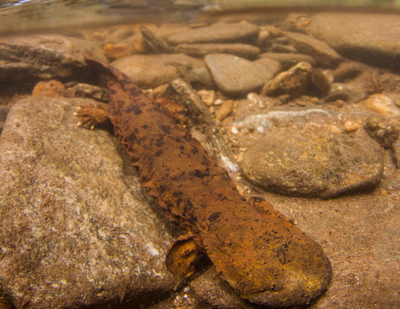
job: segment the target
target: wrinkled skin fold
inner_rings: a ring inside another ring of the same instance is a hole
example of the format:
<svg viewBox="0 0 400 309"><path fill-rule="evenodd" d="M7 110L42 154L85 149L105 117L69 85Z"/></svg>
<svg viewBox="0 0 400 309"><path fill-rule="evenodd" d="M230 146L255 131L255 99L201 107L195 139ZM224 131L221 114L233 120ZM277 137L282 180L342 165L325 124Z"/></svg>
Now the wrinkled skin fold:
<svg viewBox="0 0 400 309"><path fill-rule="evenodd" d="M116 69L92 60L87 60L88 64L97 71L102 80L110 90L110 101L107 107L102 109L112 122L115 133L129 155L132 164L138 168L142 185L165 211L170 219L178 223L184 233L171 248L167 261L168 268L177 277L190 277L194 270L191 264L198 254L206 254L215 266L217 275L224 280L242 297L257 305L278 308L306 306L320 296L328 287L332 274L330 262L319 245L279 213L272 208L268 202L260 198L253 198L248 202L239 194L228 173L209 157L199 143L192 138L177 120L171 117L165 106L148 98L133 83L128 77ZM75 115L83 117L83 122L91 127L98 122L99 116L91 117L92 112L82 108Z"/></svg>

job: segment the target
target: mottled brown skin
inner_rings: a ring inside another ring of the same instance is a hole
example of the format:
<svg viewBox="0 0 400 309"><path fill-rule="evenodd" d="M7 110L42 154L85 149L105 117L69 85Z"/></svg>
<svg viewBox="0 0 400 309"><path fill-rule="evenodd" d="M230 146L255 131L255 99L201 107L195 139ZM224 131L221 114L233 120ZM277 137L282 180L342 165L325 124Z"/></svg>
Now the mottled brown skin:
<svg viewBox="0 0 400 309"><path fill-rule="evenodd" d="M319 245L271 207L267 201L256 197L247 202L238 192L228 173L209 157L199 143L192 138L179 122L168 114L162 105L149 99L124 74L117 70L89 59L89 64L98 70L99 74L110 90L110 100L107 113L115 129L115 133L128 153L132 164L138 168L142 184L162 207L168 212L170 218L178 223L186 235L182 236L171 249L167 262L171 271L177 275L182 275L186 270L190 276L193 271L189 265L194 258L193 252L205 252L216 267L217 275L227 282L242 297L255 304L277 308L306 306L323 293L328 287L331 277L331 268L330 263ZM86 117L85 122L94 121L82 110L76 115ZM190 261L178 269L183 264L180 260L188 256Z"/></svg>

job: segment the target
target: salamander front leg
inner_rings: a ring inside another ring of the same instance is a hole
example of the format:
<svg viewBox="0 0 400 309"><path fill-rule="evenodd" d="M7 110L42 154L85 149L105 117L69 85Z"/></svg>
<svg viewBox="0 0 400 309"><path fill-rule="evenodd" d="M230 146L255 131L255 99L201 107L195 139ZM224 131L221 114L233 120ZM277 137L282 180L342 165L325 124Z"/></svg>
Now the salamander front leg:
<svg viewBox="0 0 400 309"><path fill-rule="evenodd" d="M96 126L108 124L110 122L108 117L107 112L108 105L103 103L99 103L95 106L85 105L78 107L73 115L77 117L81 117L80 121L78 121L77 125L78 127L82 126L93 130Z"/></svg>

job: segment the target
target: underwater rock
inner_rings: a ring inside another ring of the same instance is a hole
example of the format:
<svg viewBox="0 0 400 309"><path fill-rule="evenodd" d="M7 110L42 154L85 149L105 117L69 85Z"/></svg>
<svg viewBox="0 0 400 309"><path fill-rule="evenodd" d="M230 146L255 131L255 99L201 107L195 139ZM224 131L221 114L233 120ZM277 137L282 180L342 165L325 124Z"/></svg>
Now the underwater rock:
<svg viewBox="0 0 400 309"><path fill-rule="evenodd" d="M284 131L268 134L264 139L256 141L244 154L241 164L249 179L270 191L293 196L317 196L325 198L330 198L352 191L375 186L381 179L383 171L383 150L378 143L367 136L360 136L348 134L339 134L330 132L304 129L296 132Z"/></svg>
<svg viewBox="0 0 400 309"><path fill-rule="evenodd" d="M259 54L259 58L264 59L262 58L272 59L281 63L282 67L285 71L289 69L295 65L300 62L307 62L311 64L314 68L316 65L316 63L314 59L310 56L302 54L284 53L275 53L270 52L266 53Z"/></svg>
<svg viewBox="0 0 400 309"><path fill-rule="evenodd" d="M42 34L23 37L4 37L0 39L0 82L19 81L29 78L34 79L61 79L69 77L80 70L86 65L84 61L84 54L88 54L93 58L103 62L108 62L104 55L100 43L52 34L46 35Z"/></svg>
<svg viewBox="0 0 400 309"><path fill-rule="evenodd" d="M314 36L326 42L339 53L346 57L380 67L384 67L393 70L398 70L400 67L400 34L398 30L400 26L400 20L396 14L364 14L342 13L319 13L313 15L310 23L307 29Z"/></svg>
<svg viewBox="0 0 400 309"><path fill-rule="evenodd" d="M324 68L335 68L342 60L341 56L333 49L326 43L315 38L311 36L299 33L292 32L286 31L282 31L282 34L288 38L290 43L301 53L311 56L317 63Z"/></svg>
<svg viewBox="0 0 400 309"><path fill-rule="evenodd" d="M222 54L210 54L205 57L206 64L210 70L214 80L220 90L229 94L236 94L245 92L249 92L258 88L265 84L273 75L272 71L266 66L241 58L232 55Z"/></svg>
<svg viewBox="0 0 400 309"><path fill-rule="evenodd" d="M177 69L173 66L166 63L165 59L157 55L134 55L116 60L111 65L125 73L134 83L140 87L147 88L153 88L163 84L166 84L179 77Z"/></svg>
<svg viewBox="0 0 400 309"><path fill-rule="evenodd" d="M253 24L243 21L245 22L226 24L228 23L219 22L207 27L203 27L186 31L181 32L170 36L167 41L172 44L176 45L184 43L215 43L213 42L221 43L229 41L231 42L235 41L237 42L243 39L251 37L256 37L259 31L259 27Z"/></svg>
<svg viewBox="0 0 400 309"><path fill-rule="evenodd" d="M173 287L173 279L165 265L165 254L174 237L166 220L141 187L137 174L114 136L103 130L90 131L76 127L76 118L72 116L77 106L96 103L88 99L76 99L33 97L21 100L12 106L0 139L0 213L1 221L0 240L2 247L0 254L0 276L1 286L16 308L55 308L93 306L109 306L122 303L140 306L166 295Z"/></svg>
<svg viewBox="0 0 400 309"><path fill-rule="evenodd" d="M161 85L170 83L172 81L180 77L191 84L207 86L209 87L213 85L210 72L207 69L203 60L194 58L183 54L162 54L160 55L134 55L117 60L112 63L112 65L120 70L124 73L138 86L144 88L154 88Z"/></svg>
<svg viewBox="0 0 400 309"><path fill-rule="evenodd" d="M398 140L400 136L400 117L394 118L387 118L380 116L371 116L367 119L365 124L365 128L369 135L382 145L382 147L386 148L390 148L394 142Z"/></svg>
<svg viewBox="0 0 400 309"><path fill-rule="evenodd" d="M266 83L261 90L261 95L278 95L287 94L293 97L295 97L305 93L307 93L312 70L312 68L310 64L306 62L301 62L296 65L287 71L280 73L271 80Z"/></svg>
<svg viewBox="0 0 400 309"><path fill-rule="evenodd" d="M184 43L179 45L175 47L175 53L184 53L193 56L204 56L208 54L220 53L229 54L244 58L255 58L259 54L260 50L258 47L252 45L236 43L232 44L188 44Z"/></svg>
<svg viewBox="0 0 400 309"><path fill-rule="evenodd" d="M64 96L65 87L62 83L56 80L53 80L49 81L44 81L37 83L32 92L32 96L37 96L56 97L60 97Z"/></svg>

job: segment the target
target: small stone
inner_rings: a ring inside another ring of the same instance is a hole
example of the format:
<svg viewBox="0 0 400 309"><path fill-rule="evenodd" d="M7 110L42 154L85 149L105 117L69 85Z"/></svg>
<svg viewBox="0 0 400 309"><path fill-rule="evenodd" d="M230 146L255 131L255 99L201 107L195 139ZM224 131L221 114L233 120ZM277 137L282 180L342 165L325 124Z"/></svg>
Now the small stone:
<svg viewBox="0 0 400 309"><path fill-rule="evenodd" d="M106 44L103 51L104 55L105 56L109 59L118 59L130 56L133 52L133 48L132 46L127 44L120 43L118 44Z"/></svg>
<svg viewBox="0 0 400 309"><path fill-rule="evenodd" d="M257 45L260 46L268 46L270 43L270 35L268 31L262 26L261 25L260 30L257 39Z"/></svg>
<svg viewBox="0 0 400 309"><path fill-rule="evenodd" d="M217 43L229 41L239 41L239 40L251 37L256 37L259 31L259 27L248 22L234 23L229 24L221 22L219 22L207 27L203 27L186 31L181 32L173 35L168 38L168 42L176 45L184 43Z"/></svg>
<svg viewBox="0 0 400 309"><path fill-rule="evenodd" d="M218 87L223 91L230 94L235 94L252 91L260 87L272 77L272 73L266 66L262 65L262 66L245 59L230 55L224 54L210 54L205 57L206 64L210 70L214 80Z"/></svg>
<svg viewBox="0 0 400 309"><path fill-rule="evenodd" d="M383 150L377 142L367 136L361 136L354 134L335 134L325 130L311 129L304 129L294 132L289 130L272 133L250 146L247 152L243 154L242 166L248 178L270 191L286 195L301 196L317 196L325 198L329 198L341 195L347 192L375 186L379 183L383 173Z"/></svg>
<svg viewBox="0 0 400 309"><path fill-rule="evenodd" d="M266 83L263 87L261 91L261 95L275 95L288 94L293 97L298 96L302 94L307 92L312 67L309 63L305 62L300 62L289 70L284 72L280 73L271 80Z"/></svg>
<svg viewBox="0 0 400 309"><path fill-rule="evenodd" d="M231 132L234 134L238 134L239 132L240 131L236 128L238 127L232 126L231 128Z"/></svg>
<svg viewBox="0 0 400 309"><path fill-rule="evenodd" d="M200 97L203 102L208 106L210 106L214 103L215 99L215 91L211 90L201 90L196 93L200 96Z"/></svg>
<svg viewBox="0 0 400 309"><path fill-rule="evenodd" d="M236 44L221 44L223 43L215 44L190 44L184 43L175 47L174 51L177 53L184 53L189 55L198 57L207 55L208 54L218 53L229 54L244 58L255 58L259 54L260 50L258 47L252 45L235 43Z"/></svg>
<svg viewBox="0 0 400 309"><path fill-rule="evenodd" d="M331 88L331 82L329 78L330 77L326 75L322 69L317 69L313 68L311 72L311 83L318 92L322 94L325 94L329 92Z"/></svg>
<svg viewBox="0 0 400 309"><path fill-rule="evenodd" d="M367 120L365 124L365 128L369 135L382 145L382 147L386 148L390 148L395 141L399 139L400 135L400 118L385 118L381 116L370 116Z"/></svg>
<svg viewBox="0 0 400 309"><path fill-rule="evenodd" d="M365 105L369 108L383 115L388 116L396 116L400 115L400 109L392 103L391 99L388 97L382 94L376 94L369 96L365 101Z"/></svg>
<svg viewBox="0 0 400 309"><path fill-rule="evenodd" d="M42 81L36 84L32 92L32 96L37 96L56 97L60 97L64 96L65 87L62 83L56 80L53 80L49 81Z"/></svg>
<svg viewBox="0 0 400 309"><path fill-rule="evenodd" d="M360 129L360 124L355 122L349 121L348 121L343 125L345 126L345 130L348 132L352 132L356 131Z"/></svg>
<svg viewBox="0 0 400 309"><path fill-rule="evenodd" d="M228 100L224 101L220 108L217 110L216 115L216 119L220 121L224 120L227 117L232 113L233 107L233 100Z"/></svg>

